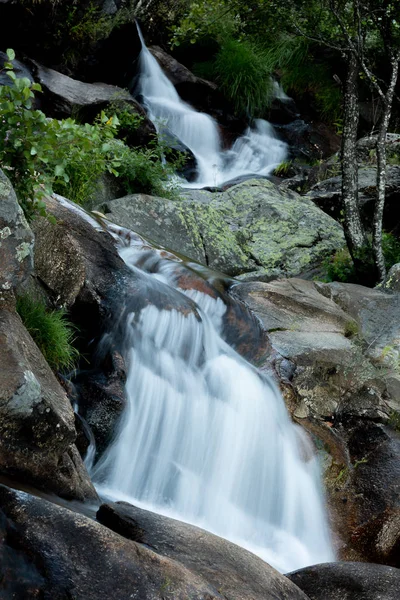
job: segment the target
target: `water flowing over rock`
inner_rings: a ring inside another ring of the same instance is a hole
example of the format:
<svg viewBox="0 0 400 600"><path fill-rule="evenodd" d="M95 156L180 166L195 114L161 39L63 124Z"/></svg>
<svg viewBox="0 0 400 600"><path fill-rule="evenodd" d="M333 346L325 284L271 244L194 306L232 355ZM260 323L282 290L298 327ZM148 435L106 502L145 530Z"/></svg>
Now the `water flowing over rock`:
<svg viewBox="0 0 400 600"><path fill-rule="evenodd" d="M307 443L290 423L283 403L273 384L236 354L220 337L223 316L226 310L224 303L197 290L184 290L177 285L174 261L163 252L150 255L142 240L121 231L121 255L135 274L147 279L150 298L170 299L168 303L140 305L126 315L125 354L129 367L126 388L129 404L115 441L95 466L93 472L94 480L103 492L119 499L129 498L152 509L198 525L250 549L281 570L288 570L291 565L319 561L324 556L332 556L324 521L324 513L318 487L316 466L311 452L302 460L299 455L299 447ZM171 302L175 295L192 299L191 310L176 310Z"/></svg>
<svg viewBox="0 0 400 600"><path fill-rule="evenodd" d="M110 220L122 226L129 227L140 234L179 253L187 255L211 268L236 276L245 273L247 279L269 280L281 276L294 276L307 273L320 264L326 255L344 246L344 238L341 226L315 206L309 199L291 191L282 191L271 182L264 180L250 180L218 193L196 190L187 191L180 202L142 195L132 195L106 203L99 208Z"/></svg>
<svg viewBox="0 0 400 600"><path fill-rule="evenodd" d="M148 116L155 124L159 132L169 132L183 143L193 153L197 162L198 176L191 186L195 187L216 186L237 177L254 174L267 175L286 157L286 145L276 138L270 125L261 119L255 121L254 127L249 127L243 136L236 141L230 150L223 151L217 124L208 114L198 112L181 100L173 84L163 72L157 61L145 45L143 38L140 33L142 44L142 50L140 56L140 74L134 92L140 98L148 112Z"/></svg>

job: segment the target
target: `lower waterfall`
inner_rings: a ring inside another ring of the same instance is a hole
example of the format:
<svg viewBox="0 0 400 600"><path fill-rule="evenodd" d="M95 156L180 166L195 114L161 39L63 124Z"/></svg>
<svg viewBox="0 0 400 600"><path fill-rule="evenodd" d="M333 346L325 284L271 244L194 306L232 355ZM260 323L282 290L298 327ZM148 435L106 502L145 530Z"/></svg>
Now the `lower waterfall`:
<svg viewBox="0 0 400 600"><path fill-rule="evenodd" d="M197 290L180 289L174 269L177 263L164 253L139 244L125 234L119 237L121 257L139 278L145 277L155 296L168 298L170 294L181 296L192 309L178 310L171 305L161 309L150 303L128 315L125 325L126 360L129 368L126 386L128 405L115 440L91 472L96 486L102 495L134 504L199 526L249 549L283 573L311 564L333 560L333 556L314 452L307 437L298 426L291 423L281 396L271 380L247 362L228 345L221 336L222 322L226 309L224 302Z"/></svg>

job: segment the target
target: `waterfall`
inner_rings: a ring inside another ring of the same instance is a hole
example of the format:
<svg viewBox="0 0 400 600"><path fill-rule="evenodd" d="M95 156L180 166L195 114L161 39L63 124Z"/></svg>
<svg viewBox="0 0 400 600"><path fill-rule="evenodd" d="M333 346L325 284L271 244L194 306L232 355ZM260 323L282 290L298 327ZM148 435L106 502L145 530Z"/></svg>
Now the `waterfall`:
<svg viewBox="0 0 400 600"><path fill-rule="evenodd" d="M277 139L271 125L263 119L256 119L253 126L248 128L242 137L238 138L229 150L223 150L217 123L208 115L197 111L179 97L178 93L146 46L142 35L138 26L142 49L140 56L140 76L134 92L139 96L148 113L149 118L153 121L157 129L169 132L189 149L196 159L198 174L195 182L184 187L194 187L217 186L236 178L248 175L266 176L271 173L276 166L285 160L287 153L286 144Z"/></svg>
<svg viewBox="0 0 400 600"><path fill-rule="evenodd" d="M118 500L126 500L134 504L199 526L250 550L281 571L286 572L311 564L333 560L314 451L302 430L291 423L281 396L272 382L235 352L222 338L222 325L227 306L218 294L213 297L204 291L201 285L187 286L188 277L177 277L177 270L186 268L166 251L151 250L139 237L113 225L112 230L121 243L120 254L132 271L147 284L146 301L127 315L124 330L128 376L126 386L128 405L115 440L91 472L100 494Z"/></svg>

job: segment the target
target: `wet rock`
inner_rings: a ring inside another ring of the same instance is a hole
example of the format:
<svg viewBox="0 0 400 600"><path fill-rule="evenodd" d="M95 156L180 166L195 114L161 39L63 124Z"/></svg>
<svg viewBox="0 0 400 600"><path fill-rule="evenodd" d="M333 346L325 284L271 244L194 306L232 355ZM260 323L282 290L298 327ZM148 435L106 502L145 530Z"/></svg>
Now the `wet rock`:
<svg viewBox="0 0 400 600"><path fill-rule="evenodd" d="M126 406L125 388L126 376L126 366L123 358L118 350L110 348L105 355L104 359L96 365L94 372L78 375L75 382L79 396L79 408L92 432L96 443L96 456L100 456L112 441L122 413Z"/></svg>
<svg viewBox="0 0 400 600"><path fill-rule="evenodd" d="M103 504L97 514L98 520L121 535L145 545L163 556L177 561L212 584L228 600L273 600L283 599L298 600L305 598L302 592L294 586L288 586L285 577L259 558L246 550L230 542L196 527L173 519L144 510L123 502L112 504Z"/></svg>
<svg viewBox="0 0 400 600"><path fill-rule="evenodd" d="M287 574L287 577L306 593L311 600L398 600L400 587L400 570L385 566L373 564L352 562L339 562L337 563L328 563L312 566Z"/></svg>
<svg viewBox="0 0 400 600"><path fill-rule="evenodd" d="M276 129L281 138L289 144L292 155L296 158L305 159L322 159L327 158L336 152L340 147L340 137L335 133L325 124L321 122L313 122L307 123L299 119L284 125L276 126Z"/></svg>
<svg viewBox="0 0 400 600"><path fill-rule="evenodd" d="M14 191L11 184L5 174L0 169L0 297L4 294L14 289L25 281L31 273L33 266L33 244L34 236L27 222L19 205Z"/></svg>
<svg viewBox="0 0 400 600"><path fill-rule="evenodd" d="M148 47L153 56L154 56L168 78L174 85L181 98L198 110L211 113L220 108L223 101L218 93L216 84L195 76L184 66L158 46Z"/></svg>
<svg viewBox="0 0 400 600"><path fill-rule="evenodd" d="M0 509L7 521L3 538L9 561L7 577L2 577L0 583L0 596L6 600L16 597L9 581L15 582L23 564L28 566L24 581L26 589L35 591L31 598L39 597L45 600L68 600L72 598L90 600L100 600L105 597L121 600L136 598L142 600L222 600L223 596L209 583L177 562L163 557L142 545L126 539L87 517L30 495L0 486Z"/></svg>
<svg viewBox="0 0 400 600"><path fill-rule="evenodd" d="M74 443L76 436L74 424L74 415L68 398L56 379L39 350L24 327L18 315L2 309L0 318L0 471L9 476L32 484L41 489L51 491L64 497L81 499L97 497Z"/></svg>
<svg viewBox="0 0 400 600"><path fill-rule="evenodd" d="M290 191L282 192L271 182L264 180L251 180L232 187L225 192L217 193L195 190L185 193L181 202L172 201L143 195L132 195L107 203L98 208L113 222L128 227L155 242L192 258L214 269L233 275L248 273L247 278L268 280L281 275L290 276L306 272L320 262L325 255L344 244L342 228L316 208L311 201Z"/></svg>

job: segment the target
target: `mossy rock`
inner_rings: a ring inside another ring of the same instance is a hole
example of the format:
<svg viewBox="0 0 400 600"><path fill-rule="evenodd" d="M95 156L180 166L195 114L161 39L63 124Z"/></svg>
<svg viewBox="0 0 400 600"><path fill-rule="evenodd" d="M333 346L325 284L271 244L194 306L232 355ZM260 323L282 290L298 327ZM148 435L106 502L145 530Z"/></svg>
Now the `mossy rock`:
<svg viewBox="0 0 400 600"><path fill-rule="evenodd" d="M282 191L272 182L265 180L250 180L232 187L226 191L216 193L200 190L184 191L179 202L142 195L132 195L109 202L99 207L111 221L129 228L161 245L188 256L212 268L234 276L242 276L249 279L269 280L275 277L300 275L318 266L327 255L344 245L344 238L341 226L312 203L308 198L291 191Z"/></svg>

